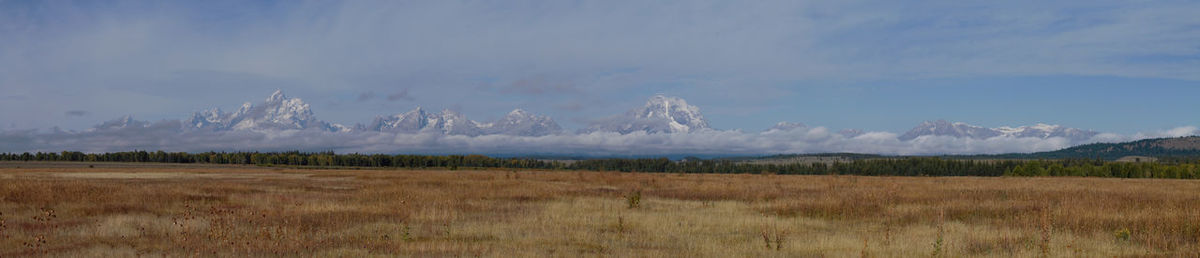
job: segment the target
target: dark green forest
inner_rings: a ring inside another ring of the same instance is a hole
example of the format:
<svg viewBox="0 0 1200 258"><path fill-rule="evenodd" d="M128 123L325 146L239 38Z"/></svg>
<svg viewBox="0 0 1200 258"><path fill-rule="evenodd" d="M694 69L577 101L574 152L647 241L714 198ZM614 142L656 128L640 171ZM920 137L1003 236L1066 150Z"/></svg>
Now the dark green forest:
<svg viewBox="0 0 1200 258"><path fill-rule="evenodd" d="M826 175L907 176L1053 176L1200 179L1200 161L1193 159L1172 159L1168 162L1152 162L1136 163L1107 161L1103 159L985 160L930 157L889 157L856 159L846 162L774 164L754 164L733 160L714 159L710 160L690 159L675 161L665 158L624 159L620 158L570 161L543 160L528 158L497 158L480 155L396 155L374 154L336 154L332 152L291 152L271 153L249 152L212 152L200 153L135 151L108 153L88 153L63 151L59 153L0 153L0 161L51 161L237 164L268 166L288 166L326 168L332 167L419 168L445 168L453 170L463 168L540 169L678 173L728 173Z"/></svg>
<svg viewBox="0 0 1200 258"><path fill-rule="evenodd" d="M1129 142L1115 143L1097 143L1081 145L1054 151L1031 153L1016 153L1010 154L988 155L954 156L958 158L1007 159L1061 159L1096 158L1106 160L1114 160L1128 156L1146 156L1170 159L1197 159L1200 155L1200 137L1196 136L1147 139Z"/></svg>

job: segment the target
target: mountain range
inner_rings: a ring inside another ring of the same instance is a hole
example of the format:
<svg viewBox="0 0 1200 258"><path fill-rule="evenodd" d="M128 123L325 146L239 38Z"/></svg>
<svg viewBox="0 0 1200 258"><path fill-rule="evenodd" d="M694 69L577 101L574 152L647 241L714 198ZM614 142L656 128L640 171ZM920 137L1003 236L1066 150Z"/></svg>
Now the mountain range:
<svg viewBox="0 0 1200 258"><path fill-rule="evenodd" d="M297 98L289 98L278 89L259 105L254 105L249 102L244 103L237 111L231 113L222 111L218 108L197 112L184 122L186 129L222 131L220 130L269 130L308 129L313 128L321 130L336 132L346 132L352 130L348 127L319 120L315 116L308 104Z"/></svg>
<svg viewBox="0 0 1200 258"><path fill-rule="evenodd" d="M690 105L684 100L680 98L655 95L649 99L643 107L630 110L624 114L597 121L587 128L579 131L580 133L603 132L617 132L623 134L627 134L635 132L658 133L687 133L711 129L697 106Z"/></svg>
<svg viewBox="0 0 1200 258"><path fill-rule="evenodd" d="M424 133L429 132L450 135L462 135L473 136L494 134L524 136L541 136L562 133L561 127L549 117L533 114L520 109L515 109L499 120L487 123L483 123L467 119L463 114L450 110L445 110L435 113L426 111L419 106L415 109L404 113L384 117L384 116L377 117L370 125L355 127L360 130L369 131L406 133Z"/></svg>
<svg viewBox="0 0 1200 258"><path fill-rule="evenodd" d="M1065 127L1057 125L1038 124L1031 126L987 128L959 122L950 122L942 120L924 122L897 138L903 141L909 141L924 136L947 136L959 138L987 139L994 137L1004 137L1023 138L1030 137L1043 139L1057 137L1065 138L1073 142L1080 142L1085 141L1099 134L1093 131Z"/></svg>
<svg viewBox="0 0 1200 258"><path fill-rule="evenodd" d="M337 133L354 132L374 132L476 136L487 135L540 136L564 134L565 130L550 117L529 112L519 108L494 121L482 122L469 119L462 113L451 110L432 112L419 107L406 112L376 117L371 123L349 126L320 120L303 100L286 96L282 91L277 90L259 104L247 102L233 112L223 112L219 107L196 112L186 119L178 121L183 131L247 131L314 130ZM583 134L598 132L662 134L691 133L714 130L697 107L680 98L661 95L655 95L648 99L644 105L614 116L596 120L576 133ZM942 136L959 138L986 139L996 137L1024 138L1028 137L1045 139L1059 137L1075 142L1084 142L1099 134L1094 131L1043 124L1028 126L987 128L959 122L938 121L925 121L897 138L903 142L929 136ZM125 116L117 119L105 122L89 130L115 130L132 127L147 127L152 124ZM811 129L803 123L781 122L763 132L768 133ZM836 132L844 137L851 138L864 134L863 130L845 129Z"/></svg>

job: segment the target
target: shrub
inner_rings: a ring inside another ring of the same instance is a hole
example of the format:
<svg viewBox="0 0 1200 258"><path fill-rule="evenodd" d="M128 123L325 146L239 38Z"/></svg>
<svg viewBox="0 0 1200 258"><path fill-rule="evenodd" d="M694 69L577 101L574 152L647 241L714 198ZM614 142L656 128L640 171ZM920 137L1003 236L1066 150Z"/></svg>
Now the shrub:
<svg viewBox="0 0 1200 258"><path fill-rule="evenodd" d="M625 197L627 204L629 209L633 209L641 207L640 206L641 195L641 191L637 190L630 194Z"/></svg>
<svg viewBox="0 0 1200 258"><path fill-rule="evenodd" d="M1131 239L1131 233L1129 229L1125 228L1121 229L1114 232L1114 236L1117 241L1126 242L1130 241Z"/></svg>

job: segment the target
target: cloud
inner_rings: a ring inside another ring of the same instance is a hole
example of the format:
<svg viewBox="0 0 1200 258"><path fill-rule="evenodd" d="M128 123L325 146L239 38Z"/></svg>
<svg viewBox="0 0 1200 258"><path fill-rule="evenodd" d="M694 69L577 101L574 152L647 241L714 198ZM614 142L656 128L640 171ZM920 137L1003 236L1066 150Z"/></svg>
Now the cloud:
<svg viewBox="0 0 1200 258"><path fill-rule="evenodd" d="M1183 126L1165 130L1149 132L1143 132L1135 134L1130 138L1137 139L1153 138L1176 137L1180 137L1189 136L1200 135L1200 129L1194 126Z"/></svg>
<svg viewBox="0 0 1200 258"><path fill-rule="evenodd" d="M360 102L364 102L374 98L375 94L374 92L363 92L365 93L361 93L357 98L356 101Z"/></svg>
<svg viewBox="0 0 1200 258"><path fill-rule="evenodd" d="M66 111L64 114L69 117L80 117L85 116L89 114L89 112L82 110L69 110L71 111Z"/></svg>
<svg viewBox="0 0 1200 258"><path fill-rule="evenodd" d="M1200 130L1196 127L1192 126L1187 126L1183 127L1179 127L1165 131L1164 136L1173 137L1178 137L1191 136L1195 135L1200 134Z"/></svg>
<svg viewBox="0 0 1200 258"><path fill-rule="evenodd" d="M342 153L411 153L434 154L476 153L489 154L546 154L600 156L646 156L688 154L711 155L757 155L787 153L819 153L842 152L900 155L975 154L1020 153L1056 150L1083 143L1125 141L1157 135L1196 134L1195 127L1184 127L1157 133L1126 136L1103 134L1085 142L1071 142L1064 138L1030 138L996 137L985 139L958 138L943 136L922 136L910 141L897 140L897 134L888 132L869 132L849 137L824 127L801 128L751 133L738 131L709 130L680 134L650 134L642 132L623 134L608 132L551 135L535 137L500 135L466 136L423 133L413 134L363 131L344 133L310 130L258 131L194 131L181 129L178 121L166 121L121 128L103 128L79 132L54 131L50 132L14 131L0 133L0 152L51 151L73 150L89 152L107 152L137 149L193 152L216 151L286 151L291 150L314 151L332 150Z"/></svg>
<svg viewBox="0 0 1200 258"><path fill-rule="evenodd" d="M573 111L578 111L582 110L587 107L581 103L577 102L568 102L570 103L559 104L561 105L556 105L555 108L564 110Z"/></svg>
<svg viewBox="0 0 1200 258"><path fill-rule="evenodd" d="M409 95L409 90L410 89L406 88L392 94L389 94L386 99L389 101L399 101L397 100L412 101L416 99Z"/></svg>
<svg viewBox="0 0 1200 258"><path fill-rule="evenodd" d="M513 82L507 86L502 88L500 92L507 93L514 93L535 95L565 93L573 93L579 91L572 82L552 79L542 75L520 79Z"/></svg>
<svg viewBox="0 0 1200 258"><path fill-rule="evenodd" d="M19 95L12 95L10 96L4 96L0 97L0 100L21 101L30 99L28 97Z"/></svg>

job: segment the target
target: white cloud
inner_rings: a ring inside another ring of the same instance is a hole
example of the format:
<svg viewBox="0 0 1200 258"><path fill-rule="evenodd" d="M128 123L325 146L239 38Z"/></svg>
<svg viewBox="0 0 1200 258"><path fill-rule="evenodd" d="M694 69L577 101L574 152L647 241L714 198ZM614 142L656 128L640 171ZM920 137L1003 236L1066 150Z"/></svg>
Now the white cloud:
<svg viewBox="0 0 1200 258"><path fill-rule="evenodd" d="M1134 140L1141 139L1153 138L1176 137L1191 136L1196 135L1200 135L1200 129L1194 126L1183 126L1166 130L1147 132L1143 132L1132 135L1128 139Z"/></svg>
<svg viewBox="0 0 1200 258"><path fill-rule="evenodd" d="M712 130L683 134L650 134L639 132L624 135L610 132L554 135L534 137L499 135L470 136L430 134L402 134L375 132L338 133L312 130L294 130L261 132L243 131L205 132L180 130L176 121L164 121L145 127L77 132L61 132L11 131L0 133L0 151L9 152L75 150L89 152L129 151L133 149L195 152L214 151L286 151L291 150L314 151L333 150L340 153L417 153L440 154L465 153L500 154L545 154L606 156L695 154L712 155L750 155L792 153L819 153L842 152L901 155L1021 153L1056 150L1083 143L1125 141L1151 137L1168 137L1197 134L1196 127L1181 127L1161 132L1130 135L1101 134L1086 142L1070 142L1064 138L1027 138L997 137L986 139L959 138L944 136L922 136L910 141L900 141L894 132L869 132L853 137L846 137L823 127L803 128L786 131L775 130L759 133Z"/></svg>
<svg viewBox="0 0 1200 258"><path fill-rule="evenodd" d="M1200 134L1200 130L1196 127L1192 126L1187 126L1183 127L1179 127L1165 131L1164 135L1170 137L1177 137L1190 136Z"/></svg>

